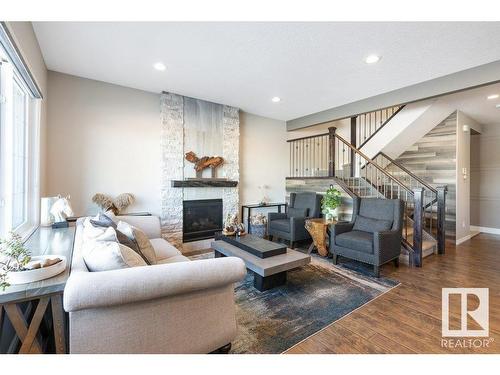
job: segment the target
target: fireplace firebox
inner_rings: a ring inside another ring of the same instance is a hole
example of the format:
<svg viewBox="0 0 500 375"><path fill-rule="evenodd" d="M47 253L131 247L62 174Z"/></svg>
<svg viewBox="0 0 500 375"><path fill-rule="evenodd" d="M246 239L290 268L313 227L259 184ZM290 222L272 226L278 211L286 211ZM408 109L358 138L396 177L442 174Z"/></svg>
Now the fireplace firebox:
<svg viewBox="0 0 500 375"><path fill-rule="evenodd" d="M205 239L213 238L215 233L222 230L223 222L222 218L223 214L223 204L222 199L206 199L202 200L187 200L183 201L183 242L190 242Z"/></svg>

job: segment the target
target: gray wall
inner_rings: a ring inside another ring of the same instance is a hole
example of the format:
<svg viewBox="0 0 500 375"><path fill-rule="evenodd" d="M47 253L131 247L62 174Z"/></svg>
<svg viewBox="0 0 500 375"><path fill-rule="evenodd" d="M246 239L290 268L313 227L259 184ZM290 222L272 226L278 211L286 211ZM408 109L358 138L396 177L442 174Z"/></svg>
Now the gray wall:
<svg viewBox="0 0 500 375"><path fill-rule="evenodd" d="M148 211L160 215L160 95L50 71L48 82L49 89L48 138L48 160L46 176L47 184L47 194L70 194L74 212L79 215L96 212L98 208L91 203L92 194L99 192L115 195L127 191L133 193L137 200L130 211ZM240 187L241 203L258 203L263 193L259 186L265 185L265 194L273 201L283 201L285 193L284 180L288 171L288 153L285 122L265 118L240 111ZM220 151L213 149L214 155Z"/></svg>
<svg viewBox="0 0 500 375"><path fill-rule="evenodd" d="M471 225L480 227L500 229L500 198L499 194L500 178L500 124L496 125L483 125L481 135L471 135L471 165L470 184L471 192L470 201Z"/></svg>

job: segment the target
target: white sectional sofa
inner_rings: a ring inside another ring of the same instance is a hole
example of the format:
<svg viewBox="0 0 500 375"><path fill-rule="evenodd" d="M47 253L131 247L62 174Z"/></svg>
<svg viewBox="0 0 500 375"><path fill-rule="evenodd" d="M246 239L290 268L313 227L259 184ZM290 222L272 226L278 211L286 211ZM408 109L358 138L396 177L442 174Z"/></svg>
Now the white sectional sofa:
<svg viewBox="0 0 500 375"><path fill-rule="evenodd" d="M232 257L191 261L161 237L159 218L154 216L121 216L118 218L143 230L150 239L158 259L158 265L129 268L99 272L89 272L81 254L83 238L83 219L78 219L71 273L64 292L64 308L69 314L69 353L209 353L231 343L237 332L234 299L234 283L243 279L246 273L245 265L241 259Z"/></svg>

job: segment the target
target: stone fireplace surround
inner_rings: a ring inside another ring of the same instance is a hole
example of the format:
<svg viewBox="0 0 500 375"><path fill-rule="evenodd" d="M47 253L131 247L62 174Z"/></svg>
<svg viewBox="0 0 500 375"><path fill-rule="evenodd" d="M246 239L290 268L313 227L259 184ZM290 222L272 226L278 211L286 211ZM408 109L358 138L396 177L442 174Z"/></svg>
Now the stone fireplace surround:
<svg viewBox="0 0 500 375"><path fill-rule="evenodd" d="M224 157L224 165L218 169L218 177L223 177L233 181L239 181L239 109L234 107L212 103L171 93L163 92L161 96L161 175L161 214L162 236L171 243L182 251L187 249L183 242L183 201L201 199L222 199L223 205L223 219L229 214L238 213L239 201L238 187L195 187L181 188L172 186L172 180L183 180L196 176L191 163L184 160L185 152L194 151L199 157L207 155L215 156L214 152L220 152L219 156Z"/></svg>

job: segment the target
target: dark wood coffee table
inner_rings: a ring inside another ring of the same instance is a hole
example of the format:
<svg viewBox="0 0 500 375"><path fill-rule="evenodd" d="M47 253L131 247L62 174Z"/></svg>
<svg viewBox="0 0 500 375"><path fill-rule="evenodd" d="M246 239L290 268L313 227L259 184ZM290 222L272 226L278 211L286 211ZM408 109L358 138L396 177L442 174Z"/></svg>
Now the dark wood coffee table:
<svg viewBox="0 0 500 375"><path fill-rule="evenodd" d="M229 236L223 235L221 231L215 234L215 240L221 240L231 244L256 256L260 258L266 258L286 253L287 245L281 244L266 240L260 237L254 235L246 234L242 236L234 236L236 235Z"/></svg>
<svg viewBox="0 0 500 375"><path fill-rule="evenodd" d="M285 284L287 280L287 271L293 269L303 266L311 262L311 258L309 255L287 248L285 253L264 258L261 258L251 253L228 242L220 240L211 242L211 246L214 251L216 257L229 256L234 256L243 260L246 266L254 275L254 287L260 291L263 291ZM279 245L270 241L262 240L274 245Z"/></svg>

